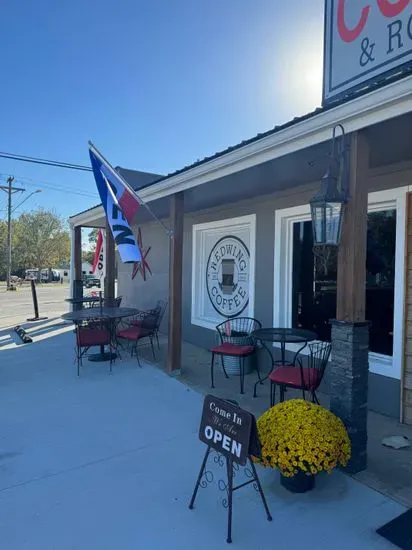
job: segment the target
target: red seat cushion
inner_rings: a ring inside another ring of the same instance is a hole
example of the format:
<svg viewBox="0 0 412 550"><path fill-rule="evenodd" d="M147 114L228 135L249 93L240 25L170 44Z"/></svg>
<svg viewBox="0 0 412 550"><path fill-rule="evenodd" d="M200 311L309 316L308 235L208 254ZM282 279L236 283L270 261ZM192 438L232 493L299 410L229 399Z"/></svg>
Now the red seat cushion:
<svg viewBox="0 0 412 550"><path fill-rule="evenodd" d="M235 356L244 356L252 354L256 349L252 346L242 346L236 345L229 343L224 343L212 349L212 353Z"/></svg>
<svg viewBox="0 0 412 550"><path fill-rule="evenodd" d="M106 330L83 329L79 328L77 335L77 342L80 347L89 347L94 346L105 345L110 343L110 331Z"/></svg>
<svg viewBox="0 0 412 550"><path fill-rule="evenodd" d="M320 374L316 369L310 368L303 368L302 370L298 367L291 366L277 367L269 376L270 380L275 383L302 388L302 371L303 371L304 388L310 390L316 389L320 381Z"/></svg>
<svg viewBox="0 0 412 550"><path fill-rule="evenodd" d="M138 326L131 326L126 329L120 330L117 334L118 337L123 338L129 340L138 340L141 335L142 329Z"/></svg>

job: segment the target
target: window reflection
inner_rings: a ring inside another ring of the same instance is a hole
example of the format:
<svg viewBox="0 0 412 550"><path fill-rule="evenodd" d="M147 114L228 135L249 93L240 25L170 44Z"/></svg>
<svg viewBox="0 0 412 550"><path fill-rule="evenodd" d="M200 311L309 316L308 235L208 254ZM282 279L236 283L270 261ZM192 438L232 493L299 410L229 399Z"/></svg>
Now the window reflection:
<svg viewBox="0 0 412 550"><path fill-rule="evenodd" d="M314 330L322 341L330 341L331 332L330 319L336 318L337 249L332 247L318 252L314 256L313 247L312 221L294 223L293 244L293 295L292 326ZM367 275L366 280L366 318L370 323L370 351L392 356L393 340L394 292L395 264L396 209L368 213L367 259L366 264Z"/></svg>

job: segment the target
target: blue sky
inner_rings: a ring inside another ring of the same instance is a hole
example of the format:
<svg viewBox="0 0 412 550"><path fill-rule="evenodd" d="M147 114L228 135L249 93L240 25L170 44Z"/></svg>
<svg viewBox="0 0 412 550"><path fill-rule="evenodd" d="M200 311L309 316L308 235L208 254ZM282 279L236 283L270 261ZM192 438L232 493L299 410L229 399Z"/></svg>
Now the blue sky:
<svg viewBox="0 0 412 550"><path fill-rule="evenodd" d="M0 91L1 151L88 165L87 141L91 139L113 165L164 174L172 171L313 109L321 103L323 24L323 0L190 0L114 0L57 2L50 0L3 2L0 24L0 46L2 54L2 85ZM39 188L43 191L28 199L24 206L30 209L42 205L65 217L99 203L92 174L14 162L0 158L0 179L12 173L29 192ZM5 196L0 196L0 217L4 217ZM50 185L61 187L65 192L51 190Z"/></svg>

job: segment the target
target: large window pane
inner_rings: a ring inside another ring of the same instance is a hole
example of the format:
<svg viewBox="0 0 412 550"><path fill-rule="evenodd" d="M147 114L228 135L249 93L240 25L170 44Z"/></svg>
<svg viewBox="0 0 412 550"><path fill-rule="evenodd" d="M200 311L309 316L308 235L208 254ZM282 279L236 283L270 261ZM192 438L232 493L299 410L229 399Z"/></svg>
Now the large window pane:
<svg viewBox="0 0 412 550"><path fill-rule="evenodd" d="M330 341L331 332L330 319L336 318L337 249L330 248L314 255L313 248L312 223L308 221L294 223L293 242L293 265L292 326L314 330L322 341ZM366 319L371 322L370 331L370 351L392 356L393 339L394 288L395 262L396 210L390 210L368 213L368 220L366 303Z"/></svg>

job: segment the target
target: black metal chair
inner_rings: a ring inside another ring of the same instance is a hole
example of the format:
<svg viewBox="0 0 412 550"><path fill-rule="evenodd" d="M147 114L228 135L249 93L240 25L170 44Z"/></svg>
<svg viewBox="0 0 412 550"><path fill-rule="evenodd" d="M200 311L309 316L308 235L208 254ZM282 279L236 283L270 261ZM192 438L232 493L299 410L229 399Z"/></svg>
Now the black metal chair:
<svg viewBox="0 0 412 550"><path fill-rule="evenodd" d="M270 402L271 407L275 404L275 398L276 386L278 385L280 389L280 402L284 401L285 388L289 387L302 390L304 400L306 391L310 392L313 403L319 403L316 393L322 381L327 364L328 364L331 351L331 343L327 342L315 342L308 345L309 349L309 355L301 355L295 358L295 364L279 366L272 371L269 377L271 383Z"/></svg>
<svg viewBox="0 0 412 550"><path fill-rule="evenodd" d="M112 353L112 348L113 342L111 333L105 322L99 319L95 319L90 326L82 326L81 324L77 324L75 331L76 337L76 348L77 370L77 375L80 376L80 368L83 364L82 357L86 354L90 347L99 346L103 351L104 346L109 346L111 355L110 356L110 373L112 370L112 364L113 360Z"/></svg>
<svg viewBox="0 0 412 550"><path fill-rule="evenodd" d="M244 394L244 363L246 358L254 354L256 350L254 341L252 340L251 335L254 331L261 328L261 324L258 320L248 317L239 317L237 318L229 319L219 324L216 328L220 343L211 350L212 355L211 366L211 387L214 388L214 364L216 355L221 357L222 366L225 377L229 378L226 371L224 363L224 356L239 358L240 376L240 393ZM248 343L236 343L241 341L245 338Z"/></svg>
<svg viewBox="0 0 412 550"><path fill-rule="evenodd" d="M122 296L118 296L120 297L112 298L107 298L103 300L103 306L106 307L120 307L122 300ZM99 304L100 303L96 304L99 305Z"/></svg>
<svg viewBox="0 0 412 550"><path fill-rule="evenodd" d="M140 367L141 365L138 353L138 343L147 338L149 340L154 360L156 360L153 341L156 335L156 330L158 323L159 312L154 313L149 313L143 318L138 321L134 321L126 328L117 331L116 338L117 344L121 340L125 340L131 343L131 356L133 356L133 351L135 351L137 361Z"/></svg>
<svg viewBox="0 0 412 550"><path fill-rule="evenodd" d="M156 340L159 351L160 349L159 338L158 333L159 335L160 326L167 308L169 302L162 300L158 300L157 304L153 309L145 310L140 311L134 319L130 323L131 325L136 326L141 326L146 318L150 319L154 317L156 318L156 325L154 329L153 335Z"/></svg>

